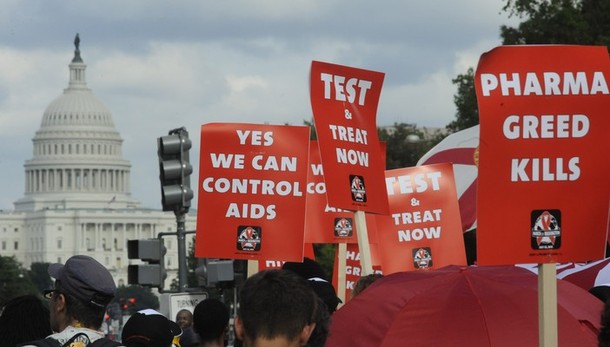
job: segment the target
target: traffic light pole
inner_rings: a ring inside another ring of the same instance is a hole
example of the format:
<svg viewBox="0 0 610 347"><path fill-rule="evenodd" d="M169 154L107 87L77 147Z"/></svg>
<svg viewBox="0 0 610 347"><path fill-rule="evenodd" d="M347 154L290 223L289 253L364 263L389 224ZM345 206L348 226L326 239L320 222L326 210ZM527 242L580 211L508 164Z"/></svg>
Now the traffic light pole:
<svg viewBox="0 0 610 347"><path fill-rule="evenodd" d="M176 213L177 231L178 253L179 268L178 271L178 281L179 291L184 292L186 291L188 285L187 280L187 261L186 257L185 218L185 213Z"/></svg>

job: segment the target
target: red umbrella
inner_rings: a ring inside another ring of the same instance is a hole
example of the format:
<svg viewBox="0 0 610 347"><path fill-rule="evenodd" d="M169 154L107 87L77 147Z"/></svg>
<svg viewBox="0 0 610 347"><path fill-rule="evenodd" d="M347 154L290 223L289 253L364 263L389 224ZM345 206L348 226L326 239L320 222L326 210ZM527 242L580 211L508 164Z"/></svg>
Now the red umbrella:
<svg viewBox="0 0 610 347"><path fill-rule="evenodd" d="M591 262L587 264L580 264L559 273L558 271L557 277L575 284L587 290L593 287L603 285L610 285L610 258L606 258L601 260Z"/></svg>
<svg viewBox="0 0 610 347"><path fill-rule="evenodd" d="M337 347L348 346L387 346L466 346L470 347L487 346L538 346L538 280L536 275L527 270L513 266L448 266L435 270L402 272L389 275L375 282L333 314L327 346ZM597 347L597 336L603 303L581 288L564 281L557 281L559 346Z"/></svg>

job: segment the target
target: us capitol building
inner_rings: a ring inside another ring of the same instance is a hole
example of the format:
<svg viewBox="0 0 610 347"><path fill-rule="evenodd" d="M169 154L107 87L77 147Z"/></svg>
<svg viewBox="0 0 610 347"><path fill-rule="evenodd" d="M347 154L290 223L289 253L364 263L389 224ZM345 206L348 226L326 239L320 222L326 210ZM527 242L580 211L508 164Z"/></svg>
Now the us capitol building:
<svg viewBox="0 0 610 347"><path fill-rule="evenodd" d="M142 264L140 260L129 260L127 256L127 240L154 238L161 232L176 232L176 219L174 213L143 208L138 200L130 195L130 162L122 157L122 139L113 122L111 112L87 87L85 77L86 66L81 58L77 34L74 57L69 65L69 83L63 94L50 103L44 112L41 124L33 139L33 157L25 162L25 195L14 203L14 211L0 211L0 256L14 256L26 269L36 262L63 263L70 257L77 254L86 254L95 258L109 269L118 285L127 285L127 265L132 264ZM166 290L173 279L177 277L178 263L178 248L176 235L164 237L166 249L165 265L168 275L164 285ZM186 215L186 230L195 230L195 215ZM186 247L190 247L192 235L187 235Z"/></svg>

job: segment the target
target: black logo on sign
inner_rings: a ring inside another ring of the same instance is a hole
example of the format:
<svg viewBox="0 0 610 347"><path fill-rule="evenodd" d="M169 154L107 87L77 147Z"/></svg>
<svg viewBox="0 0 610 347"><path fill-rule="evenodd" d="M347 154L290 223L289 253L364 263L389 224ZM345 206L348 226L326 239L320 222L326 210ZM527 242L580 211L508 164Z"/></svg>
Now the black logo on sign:
<svg viewBox="0 0 610 347"><path fill-rule="evenodd" d="M241 251L258 251L261 249L262 237L262 231L261 227L255 226L239 226L237 230L237 249Z"/></svg>
<svg viewBox="0 0 610 347"><path fill-rule="evenodd" d="M335 237L348 237L352 236L353 230L353 226L352 219L350 218L335 218L334 221L334 233Z"/></svg>
<svg viewBox="0 0 610 347"><path fill-rule="evenodd" d="M416 268L421 268L423 269L431 267L433 265L431 251L430 247L423 247L421 248L415 248L412 250L414 266Z"/></svg>
<svg viewBox="0 0 610 347"><path fill-rule="evenodd" d="M355 175L350 175L349 177L350 181L350 185L352 200L356 202L365 202L367 201L365 184L363 176Z"/></svg>
<svg viewBox="0 0 610 347"><path fill-rule="evenodd" d="M531 212L531 249L538 250L559 249L561 245L561 210L535 210Z"/></svg>

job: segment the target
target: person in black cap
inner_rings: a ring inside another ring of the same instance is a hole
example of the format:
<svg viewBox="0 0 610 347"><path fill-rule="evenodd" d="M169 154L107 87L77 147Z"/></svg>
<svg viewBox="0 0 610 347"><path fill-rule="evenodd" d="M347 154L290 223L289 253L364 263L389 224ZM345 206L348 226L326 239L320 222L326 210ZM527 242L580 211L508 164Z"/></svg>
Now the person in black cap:
<svg viewBox="0 0 610 347"><path fill-rule="evenodd" d="M144 309L131 316L123 328L122 335L122 343L127 347L171 347L175 337L182 335L182 330L177 323L168 319L160 313L151 309Z"/></svg>
<svg viewBox="0 0 610 347"><path fill-rule="evenodd" d="M83 255L77 255L68 259L65 264L51 264L48 269L49 275L55 279L54 289L45 291L45 297L50 300L50 316L51 328L55 333L46 338L57 341L60 346L68 345L85 346L98 340L105 339L104 333L100 331L107 306L113 298L116 290L116 285L109 271L101 264L91 257ZM41 345L36 341L25 346Z"/></svg>
<svg viewBox="0 0 610 347"><path fill-rule="evenodd" d="M330 315L337 310L338 304L342 302L338 297L335 289L331 283L327 280L323 269L315 260L305 257L303 262L286 262L282 265L282 269L294 272L309 281L309 283L316 293L324 303Z"/></svg>

